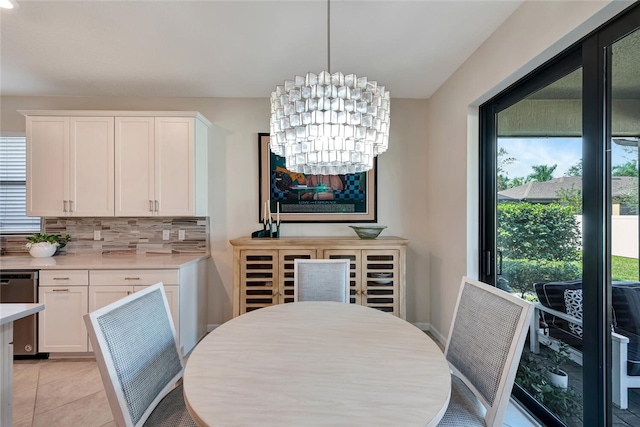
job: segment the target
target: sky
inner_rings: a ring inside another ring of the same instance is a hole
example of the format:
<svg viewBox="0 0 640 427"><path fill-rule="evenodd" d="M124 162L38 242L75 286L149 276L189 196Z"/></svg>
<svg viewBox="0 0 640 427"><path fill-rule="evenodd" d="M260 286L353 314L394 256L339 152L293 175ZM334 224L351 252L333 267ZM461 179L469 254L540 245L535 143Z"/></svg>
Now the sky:
<svg viewBox="0 0 640 427"><path fill-rule="evenodd" d="M566 175L569 168L579 162L582 157L582 138L498 138L498 147L506 150L509 155L505 156L517 159L503 168L510 179L517 177L525 177L533 172L532 165L551 165L558 164L552 176L558 178ZM619 165L631 160L637 160L637 151L627 152L617 144L612 144L612 165Z"/></svg>

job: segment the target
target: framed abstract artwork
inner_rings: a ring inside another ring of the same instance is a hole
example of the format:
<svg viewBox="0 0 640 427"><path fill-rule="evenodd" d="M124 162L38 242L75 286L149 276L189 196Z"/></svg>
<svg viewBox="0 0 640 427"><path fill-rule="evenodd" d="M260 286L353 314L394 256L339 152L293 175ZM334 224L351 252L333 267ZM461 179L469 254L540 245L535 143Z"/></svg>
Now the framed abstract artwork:
<svg viewBox="0 0 640 427"><path fill-rule="evenodd" d="M259 177L259 221L264 222L264 206L267 201L273 218L279 207L281 222L299 223L304 222L376 222L377 201L376 196L376 177L377 161L374 160L374 168L368 172L340 175L308 175L292 172L286 169L285 159L272 153L269 148L270 135L266 133L258 134L260 166Z"/></svg>

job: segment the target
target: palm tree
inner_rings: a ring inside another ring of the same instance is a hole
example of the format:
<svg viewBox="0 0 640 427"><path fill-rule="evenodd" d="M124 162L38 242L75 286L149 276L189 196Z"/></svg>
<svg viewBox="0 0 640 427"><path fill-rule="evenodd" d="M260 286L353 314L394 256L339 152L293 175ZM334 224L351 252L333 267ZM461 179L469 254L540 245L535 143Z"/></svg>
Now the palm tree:
<svg viewBox="0 0 640 427"><path fill-rule="evenodd" d="M553 173L557 167L557 163L552 166L544 165L537 165L531 166L534 172L527 177L528 181L544 182L553 179Z"/></svg>
<svg viewBox="0 0 640 427"><path fill-rule="evenodd" d="M612 166L612 176L620 176L637 177L638 175L637 161L632 160L620 165Z"/></svg>

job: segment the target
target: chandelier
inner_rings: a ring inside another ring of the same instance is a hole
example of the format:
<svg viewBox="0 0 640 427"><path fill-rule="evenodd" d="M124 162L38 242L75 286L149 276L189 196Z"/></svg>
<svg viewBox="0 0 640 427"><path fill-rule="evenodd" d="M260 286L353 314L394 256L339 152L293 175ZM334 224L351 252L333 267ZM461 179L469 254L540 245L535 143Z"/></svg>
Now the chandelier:
<svg viewBox="0 0 640 427"><path fill-rule="evenodd" d="M285 158L287 170L298 173L331 175L363 172L372 169L374 157L386 151L388 146L390 115L390 94L384 87L364 77L358 77L354 74L330 73L330 0L327 1L328 69L317 74L309 73L304 76L296 76L292 81L285 81L284 86L277 86L271 96L270 149L274 154Z"/></svg>

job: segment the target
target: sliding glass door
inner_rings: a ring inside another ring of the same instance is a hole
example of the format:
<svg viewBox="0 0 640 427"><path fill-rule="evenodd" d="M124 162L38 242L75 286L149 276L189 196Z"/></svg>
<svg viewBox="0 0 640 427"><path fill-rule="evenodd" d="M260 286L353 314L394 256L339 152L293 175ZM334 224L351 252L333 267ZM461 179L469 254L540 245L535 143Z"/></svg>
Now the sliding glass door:
<svg viewBox="0 0 640 427"><path fill-rule="evenodd" d="M606 81L608 119L607 123L610 158L608 170L611 205L610 218L610 232L608 236L610 267L608 286L611 293L612 323L613 332L611 343L611 380L613 411L613 422L619 424L640 425L640 328L639 235L638 218L638 167L640 132L640 30L635 30L604 48L605 57L610 66L610 72Z"/></svg>
<svg viewBox="0 0 640 427"><path fill-rule="evenodd" d="M496 240L485 251L484 280L529 301L544 303L550 313L540 312L537 327L533 329L522 357L516 380L519 393L548 416L545 422L578 426L582 425L582 354L581 325L549 314L554 310L564 310L566 297L573 297L581 291L582 269L581 217L582 213L582 95L583 73L580 55L577 51L554 64L543 74L485 108L485 124L493 147L485 153L496 165L486 171L486 184L495 184L494 192L485 194L485 203L492 196L492 201L486 204L486 214L494 228L485 226L486 236Z"/></svg>
<svg viewBox="0 0 640 427"><path fill-rule="evenodd" d="M514 395L547 425L589 426L606 425L640 425L640 308L638 194L638 177L640 126L640 7L636 6L623 15L481 107L481 193L480 278L537 305L536 317L528 338L517 375Z"/></svg>

